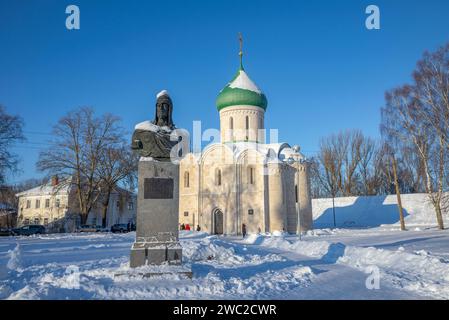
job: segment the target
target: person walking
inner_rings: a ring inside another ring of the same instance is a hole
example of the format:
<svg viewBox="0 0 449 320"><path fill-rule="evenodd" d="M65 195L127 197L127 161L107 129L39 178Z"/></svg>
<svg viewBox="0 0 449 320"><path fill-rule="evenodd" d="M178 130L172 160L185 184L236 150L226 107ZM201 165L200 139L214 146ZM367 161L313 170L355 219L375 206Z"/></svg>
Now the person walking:
<svg viewBox="0 0 449 320"><path fill-rule="evenodd" d="M246 226L243 222L242 227L242 232L243 238L245 238L247 233Z"/></svg>
<svg viewBox="0 0 449 320"><path fill-rule="evenodd" d="M199 232L201 231L201 229L200 225L197 225L196 231Z"/></svg>

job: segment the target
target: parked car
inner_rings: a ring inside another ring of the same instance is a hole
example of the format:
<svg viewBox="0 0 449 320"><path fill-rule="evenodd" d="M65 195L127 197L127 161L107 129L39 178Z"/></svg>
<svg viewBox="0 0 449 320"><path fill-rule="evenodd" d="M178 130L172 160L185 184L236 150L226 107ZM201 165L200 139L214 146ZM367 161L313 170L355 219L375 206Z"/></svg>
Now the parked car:
<svg viewBox="0 0 449 320"><path fill-rule="evenodd" d="M45 232L45 227L41 225L28 225L17 228L12 229L12 234L15 235L22 235L27 236L31 235L44 234Z"/></svg>
<svg viewBox="0 0 449 320"><path fill-rule="evenodd" d="M100 231L100 227L99 226L89 225L81 225L77 230L77 232L98 232Z"/></svg>
<svg viewBox="0 0 449 320"><path fill-rule="evenodd" d="M111 232L116 233L121 233L128 232L128 225L126 224L114 224L111 228Z"/></svg>
<svg viewBox="0 0 449 320"><path fill-rule="evenodd" d="M8 236L12 235L12 233L10 229L0 228L0 236Z"/></svg>

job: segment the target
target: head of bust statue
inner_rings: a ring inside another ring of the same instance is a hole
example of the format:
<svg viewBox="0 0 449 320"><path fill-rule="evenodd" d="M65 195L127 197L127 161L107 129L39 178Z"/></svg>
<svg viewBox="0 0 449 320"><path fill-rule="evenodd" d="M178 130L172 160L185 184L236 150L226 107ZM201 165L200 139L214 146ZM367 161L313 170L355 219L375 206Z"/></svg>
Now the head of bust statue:
<svg viewBox="0 0 449 320"><path fill-rule="evenodd" d="M173 129L174 127L172 118L173 104L168 92L164 90L157 95L156 110L155 121L154 119L153 124L161 127L165 126Z"/></svg>

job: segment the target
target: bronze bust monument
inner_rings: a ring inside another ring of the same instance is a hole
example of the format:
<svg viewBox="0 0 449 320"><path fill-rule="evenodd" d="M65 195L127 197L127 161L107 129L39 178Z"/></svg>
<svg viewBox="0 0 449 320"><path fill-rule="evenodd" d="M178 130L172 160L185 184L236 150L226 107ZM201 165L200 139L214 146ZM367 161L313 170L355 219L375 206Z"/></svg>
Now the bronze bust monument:
<svg viewBox="0 0 449 320"><path fill-rule="evenodd" d="M155 117L155 121L145 121L136 125L132 138L132 149L139 153L140 157L150 157L156 160L163 161L170 161L170 153L173 147L177 145L181 137L177 138L177 136L172 137L172 131L176 129L172 119L173 105L172 101L167 91L163 89L157 96Z"/></svg>

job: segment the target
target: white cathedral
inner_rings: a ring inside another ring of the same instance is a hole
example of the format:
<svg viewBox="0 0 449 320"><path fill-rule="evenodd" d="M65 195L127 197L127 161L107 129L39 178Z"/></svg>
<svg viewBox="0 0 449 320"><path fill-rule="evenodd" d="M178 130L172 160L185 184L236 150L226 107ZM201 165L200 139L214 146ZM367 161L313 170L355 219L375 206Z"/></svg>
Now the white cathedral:
<svg viewBox="0 0 449 320"><path fill-rule="evenodd" d="M220 117L220 126L221 142L208 145L201 153L189 153L180 161L179 212L179 224L188 224L193 228L200 226L201 230L214 234L240 235L244 224L248 233L269 232L284 232L293 233L312 229L312 213L309 177L309 165L297 146L292 147L286 143L265 144L264 116L267 106L267 99L263 93L248 76L242 65L242 54L240 50L240 67L236 75L221 91L215 101Z"/></svg>

